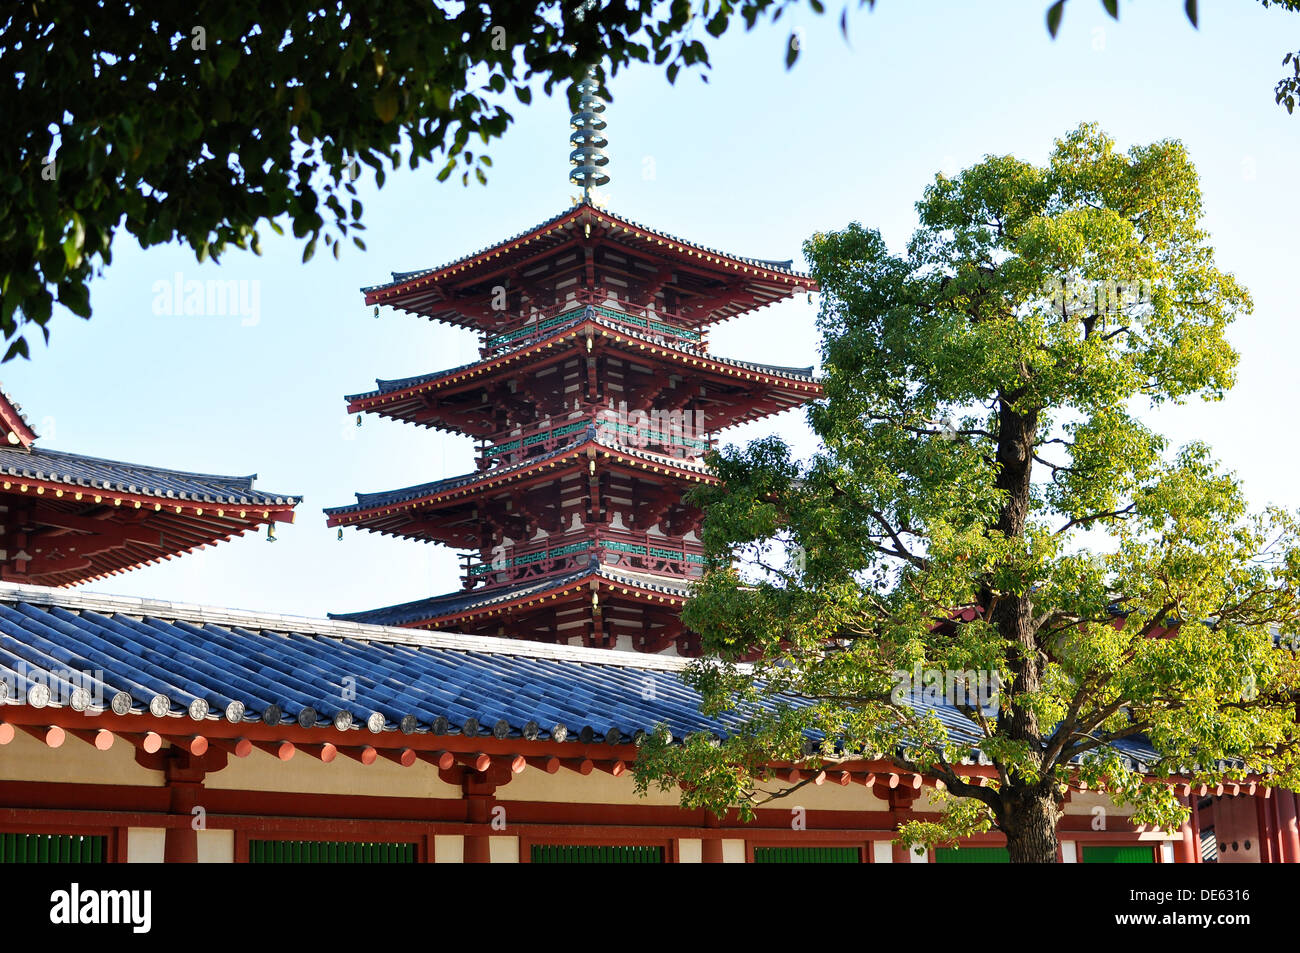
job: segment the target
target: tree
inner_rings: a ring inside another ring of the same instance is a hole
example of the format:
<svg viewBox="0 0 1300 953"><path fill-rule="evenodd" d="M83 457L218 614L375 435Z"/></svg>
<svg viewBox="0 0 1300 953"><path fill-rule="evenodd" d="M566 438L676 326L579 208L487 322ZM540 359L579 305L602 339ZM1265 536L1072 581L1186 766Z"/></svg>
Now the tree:
<svg viewBox="0 0 1300 953"><path fill-rule="evenodd" d="M660 731L645 742L636 762L638 786L684 784L683 804L742 811L794 789L765 781L764 764L801 760L813 766L874 755L943 783L939 821L906 825L902 842L931 844L994 828L1005 833L1013 862L1054 861L1057 824L1068 789L1086 786L1134 807L1137 822L1173 827L1187 816L1165 778L1204 781L1273 771L1269 783L1297 784L1295 635L1300 627L1300 554L1295 517L1277 509L1249 512L1239 486L1198 443L1175 451L1139 418L1143 407L1220 396L1232 383L1236 355L1223 336L1230 321L1251 309L1247 292L1214 265L1194 166L1177 140L1121 150L1094 125L1082 125L1058 141L1046 167L995 155L951 178L938 174L917 205L920 223L904 256L891 253L878 233L857 225L811 238L804 247L820 286L825 394L808 416L824 448L803 464L775 437L711 456L723 484L698 490L708 568L683 616L705 649L686 675L709 714L736 711L745 726L722 739L696 736L678 745ZM966 728L949 732L914 690L917 671L951 691L983 674L1000 687L993 707L962 691L945 700ZM997 779L985 788L966 782L957 766L977 749L993 762ZM1144 765L1131 763L1116 746L1144 739L1157 753Z"/></svg>

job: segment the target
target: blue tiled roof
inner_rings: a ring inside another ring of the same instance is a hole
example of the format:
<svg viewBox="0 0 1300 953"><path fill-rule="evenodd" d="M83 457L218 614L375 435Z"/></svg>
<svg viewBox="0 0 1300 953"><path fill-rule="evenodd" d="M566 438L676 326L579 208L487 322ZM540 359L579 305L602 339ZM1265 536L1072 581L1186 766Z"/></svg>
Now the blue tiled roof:
<svg viewBox="0 0 1300 953"><path fill-rule="evenodd" d="M23 673L69 671L101 672L95 686L116 713L147 713L321 725L380 726L451 733L463 733L470 718L473 733L563 739L589 729L596 738L626 741L664 721L677 736L700 730L726 731L735 719L707 719L698 712L698 697L678 680L685 661L626 653L360 625L353 623L269 615L7 584L0 586L0 683L17 687L20 702L35 683ZM345 699L345 687L355 684L355 699Z"/></svg>
<svg viewBox="0 0 1300 953"><path fill-rule="evenodd" d="M583 737L624 743L665 723L677 738L700 730L724 736L741 722L734 713L711 719L699 713L699 696L679 680L687 660L631 653L411 630L84 593L17 584L0 584L0 691L6 704L59 705L94 711L106 706L119 715L134 714L322 726L379 732L393 730L556 739ZM954 709L931 708L956 737L973 740L971 724ZM69 672L93 673L79 695L61 696ZM1140 767L1154 753L1141 741L1118 745Z"/></svg>
<svg viewBox="0 0 1300 953"><path fill-rule="evenodd" d="M0 447L0 475L61 483L89 489L100 489L172 499L181 499L205 502L250 505L293 505L301 501L301 497L257 491L252 488L256 475L241 477L203 474L159 468L36 448L26 449Z"/></svg>

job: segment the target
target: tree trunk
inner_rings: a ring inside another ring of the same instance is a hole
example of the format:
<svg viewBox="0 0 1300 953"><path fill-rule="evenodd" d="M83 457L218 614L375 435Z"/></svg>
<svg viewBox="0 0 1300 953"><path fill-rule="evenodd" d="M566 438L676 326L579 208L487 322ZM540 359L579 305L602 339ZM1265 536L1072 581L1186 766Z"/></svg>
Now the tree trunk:
<svg viewBox="0 0 1300 953"><path fill-rule="evenodd" d="M1004 799L1004 810L1001 825L1007 837L1007 844L1011 863L1056 863L1058 845L1057 828L1059 810L1054 797L1038 789L1015 793Z"/></svg>

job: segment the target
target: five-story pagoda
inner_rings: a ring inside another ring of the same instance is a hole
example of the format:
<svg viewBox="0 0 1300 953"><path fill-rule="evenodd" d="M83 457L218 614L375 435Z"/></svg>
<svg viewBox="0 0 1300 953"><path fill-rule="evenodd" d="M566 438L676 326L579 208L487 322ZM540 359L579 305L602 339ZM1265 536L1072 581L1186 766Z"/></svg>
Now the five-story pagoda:
<svg viewBox="0 0 1300 953"><path fill-rule="evenodd" d="M386 305L481 333L479 362L414 378L378 381L376 390L348 397L349 413L370 413L472 436L479 442L478 467L471 473L386 492L359 494L354 505L325 510L330 523L466 549L462 590L398 605L332 618L651 652L695 653L697 645L679 619L690 581L701 573L700 513L682 500L691 485L714 480L702 459L718 431L799 405L821 393L810 369L768 366L713 356L708 351L707 327L816 286L785 262L736 257L659 232L597 208L590 188L606 183L602 110L594 78L579 83L581 109L573 118L572 181L584 190L574 207L518 236L443 267L396 275L385 285L363 289L367 304Z"/></svg>

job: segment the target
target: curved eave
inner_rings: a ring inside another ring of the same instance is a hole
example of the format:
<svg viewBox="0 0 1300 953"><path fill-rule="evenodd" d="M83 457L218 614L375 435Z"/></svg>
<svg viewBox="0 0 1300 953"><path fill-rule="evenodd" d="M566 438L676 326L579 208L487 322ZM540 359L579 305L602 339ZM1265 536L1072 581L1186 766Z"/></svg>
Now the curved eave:
<svg viewBox="0 0 1300 953"><path fill-rule="evenodd" d="M464 280L497 259L521 251L536 242L549 242L555 247L577 236L567 233L577 225L601 224L608 229L606 241L613 237L680 260L683 265L701 269L724 281L748 281L750 286L737 288L738 293L754 296L756 300L721 303L692 324L697 327L738 316L804 291L819 290L811 276L760 259L744 258L684 240L612 214L584 203L547 221L529 231L441 267L405 274L390 283L361 289L367 305L383 305L463 327L478 328L478 323L471 317L457 312L455 303L443 297L439 284L457 278Z"/></svg>
<svg viewBox="0 0 1300 953"><path fill-rule="evenodd" d="M47 480L9 478L0 482L0 499L23 500L58 511L60 517L36 517L36 524L62 528L68 516L87 522L77 509L112 506L111 516L94 520L102 524L103 532L83 532L84 527L56 535L46 533L34 534L23 548L31 551L20 573L11 552L0 573L6 581L66 587L113 576L221 542L274 522L292 522L298 499L282 504L233 504L171 499L104 489L85 489ZM102 549L102 538L120 533L125 537ZM65 571L48 564L66 560L70 566ZM53 560L44 554L47 548L64 554ZM78 550L93 550L87 557Z"/></svg>
<svg viewBox="0 0 1300 953"><path fill-rule="evenodd" d="M641 451L632 451L594 439L588 438L571 446L501 471L483 471L481 478L424 493L416 486L409 498L396 499L372 506L361 504L325 509L328 527L350 526L407 538L425 538L417 534L402 533L399 526L388 524L391 519L439 504L472 498L502 486L524 483L539 479L551 480L556 476L582 467L590 460L600 459L602 466L613 466L635 475L675 479L691 483L716 483L718 478L700 467ZM403 490L390 491L394 496L402 494Z"/></svg>
<svg viewBox="0 0 1300 953"><path fill-rule="evenodd" d="M650 338L606 326L597 320L589 319L528 345L479 362L449 371L407 380L414 382L392 390L382 389L349 397L348 413L371 413L424 426L437 426L434 422L413 419L414 412L428 410L423 400L425 396L479 382L526 361L566 356L567 347L555 352L557 345L576 345L589 331L605 345L612 346L631 354L661 359L695 375L706 371L721 381L761 383L775 390L797 395L799 399L790 403L791 407L822 397L822 385L813 376L786 369L766 368L762 365L713 357L703 353L659 343ZM736 423L759 419L778 410L739 417Z"/></svg>
<svg viewBox="0 0 1300 953"><path fill-rule="evenodd" d="M621 577L613 577L600 568L593 568L578 575L559 577L551 587L530 588L526 594L515 597L498 598L496 593L485 593L485 604L458 608L444 612L419 616L420 601L407 604L415 614L407 620L396 624L403 628L438 629L470 620L498 617L538 607L551 602L585 602L590 601L593 585L604 601L612 597L634 603L678 607L684 605L688 597L685 589L668 585L656 585L650 580L640 583ZM331 619L354 620L370 613L330 614ZM386 607L391 610L401 610L403 606Z"/></svg>

